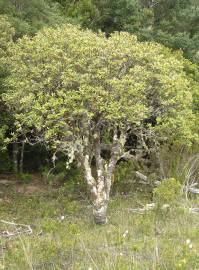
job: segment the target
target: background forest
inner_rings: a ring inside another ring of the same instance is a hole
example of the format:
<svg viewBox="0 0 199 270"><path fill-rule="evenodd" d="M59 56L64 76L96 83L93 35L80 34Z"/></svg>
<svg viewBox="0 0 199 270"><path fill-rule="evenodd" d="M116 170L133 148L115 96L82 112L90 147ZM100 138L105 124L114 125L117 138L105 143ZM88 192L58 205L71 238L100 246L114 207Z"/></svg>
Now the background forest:
<svg viewBox="0 0 199 270"><path fill-rule="evenodd" d="M119 270L199 269L199 234L198 230L199 214L199 27L199 0L0 0L0 270L30 269Z"/></svg>

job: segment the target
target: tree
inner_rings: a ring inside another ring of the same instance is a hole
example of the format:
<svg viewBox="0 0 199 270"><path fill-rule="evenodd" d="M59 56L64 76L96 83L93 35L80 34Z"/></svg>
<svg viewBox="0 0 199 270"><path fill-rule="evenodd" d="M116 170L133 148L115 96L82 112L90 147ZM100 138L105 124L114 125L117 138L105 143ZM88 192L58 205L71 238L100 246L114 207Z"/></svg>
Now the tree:
<svg viewBox="0 0 199 270"><path fill-rule="evenodd" d="M93 204L93 212L96 223L107 223L107 209L114 171L119 158L132 154L126 151L125 144L128 137L131 133L137 136L140 145L147 147L148 140L153 137L154 145L169 139L177 142L181 141L190 143L196 136L193 128L195 119L192 110L192 88L193 83L198 87L197 83L187 76L184 70L186 62L180 54L173 55L169 49L157 44L138 42L136 37L126 33L116 33L107 39L102 33L96 34L88 30L85 31L70 25L54 29L46 29L40 32L32 39L25 37L20 40L10 50L10 56L7 60L11 75L6 82L8 90L3 98L15 116L17 131L28 139L31 143L40 142L50 145L56 152L61 151L68 155L68 164L74 160L84 169L86 181L90 190ZM106 159L103 154L104 145L109 146L109 155Z"/></svg>
<svg viewBox="0 0 199 270"><path fill-rule="evenodd" d="M141 18L140 14L140 8L139 4L137 0L119 0L115 1L109 0L102 0L98 1L94 0L81 0L79 1L75 1L72 5L65 2L66 12L67 16L75 18L79 21L82 26L95 30L101 29L103 32L110 33L116 31L120 31L124 30L130 26L132 30L136 31L140 25Z"/></svg>
<svg viewBox="0 0 199 270"><path fill-rule="evenodd" d="M137 0L119 0L115 1L111 0L81 0L75 1L61 0L59 1L55 1L60 3L63 8L63 14L68 17L72 18L82 26L96 31L99 29L108 34L109 34L115 31L130 31L133 33L141 32L143 29L146 33L146 29L153 23L153 10L149 9L149 5L143 5ZM147 6L147 8L144 7Z"/></svg>

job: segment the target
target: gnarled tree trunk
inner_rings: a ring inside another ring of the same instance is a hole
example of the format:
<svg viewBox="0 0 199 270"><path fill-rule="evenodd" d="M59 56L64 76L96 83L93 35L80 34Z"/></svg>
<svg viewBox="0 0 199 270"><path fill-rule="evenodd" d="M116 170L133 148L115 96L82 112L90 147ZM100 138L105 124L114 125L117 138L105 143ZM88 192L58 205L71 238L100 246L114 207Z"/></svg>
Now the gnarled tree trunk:
<svg viewBox="0 0 199 270"><path fill-rule="evenodd" d="M107 223L107 210L109 194L108 194L106 189L105 188L105 183L103 179L103 175L101 173L101 177L96 179L93 177L90 162L91 164L91 160L90 160L88 155L86 155L84 159L84 164L85 176L91 195L91 200L93 204L93 212L94 220L96 224L103 224Z"/></svg>
<svg viewBox="0 0 199 270"><path fill-rule="evenodd" d="M100 134L97 130L94 135L94 154L88 151L86 155L82 156L83 160L83 165L85 173L85 177L90 190L92 203L93 203L93 212L94 220L96 224L106 224L108 219L107 218L107 211L112 181L112 178L117 161L121 157L124 144L126 140L126 134L121 133L118 136L118 132L119 131L115 130L111 150L111 156L109 161L104 160L101 155L102 145L100 141ZM95 177L93 176L91 168L91 164L93 155L95 159L97 176Z"/></svg>
<svg viewBox="0 0 199 270"><path fill-rule="evenodd" d="M98 192L97 197L96 201L93 202L93 212L94 220L96 224L106 224L108 220L107 217L107 212L108 204L107 195L105 191L101 193L99 193Z"/></svg>

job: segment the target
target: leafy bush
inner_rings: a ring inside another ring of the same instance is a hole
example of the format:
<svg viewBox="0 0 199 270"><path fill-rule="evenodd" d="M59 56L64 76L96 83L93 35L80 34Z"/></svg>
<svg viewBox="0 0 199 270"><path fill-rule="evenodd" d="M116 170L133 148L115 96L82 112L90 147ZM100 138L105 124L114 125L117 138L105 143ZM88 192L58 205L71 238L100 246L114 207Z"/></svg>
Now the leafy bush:
<svg viewBox="0 0 199 270"><path fill-rule="evenodd" d="M182 187L179 181L174 178L168 178L170 179L163 180L159 186L154 189L153 194L154 199L156 203L160 206L161 206L164 204L170 204L168 205L173 206L177 205L181 197L182 193Z"/></svg>

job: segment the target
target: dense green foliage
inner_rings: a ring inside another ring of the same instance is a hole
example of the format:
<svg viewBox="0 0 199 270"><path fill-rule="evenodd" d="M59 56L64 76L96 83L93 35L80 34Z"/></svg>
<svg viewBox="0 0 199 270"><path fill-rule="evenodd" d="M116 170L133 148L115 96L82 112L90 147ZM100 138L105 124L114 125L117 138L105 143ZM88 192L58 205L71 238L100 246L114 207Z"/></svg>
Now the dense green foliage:
<svg viewBox="0 0 199 270"><path fill-rule="evenodd" d="M129 129L136 133L141 130L150 129L150 123L146 125L147 119L153 118L156 123L155 127L151 127L154 133L157 130L177 141L190 142L198 133L194 133L195 121L195 116L192 111L194 89L198 89L198 84L186 75L185 69L187 62L179 55L175 55L162 46L150 43L139 43L135 37L125 33L112 35L108 40L101 34L97 35L89 31L82 31L75 27L68 25L61 28L47 29L41 32L32 39L25 37L10 49L7 61L11 74L6 82L10 89L5 97L10 109L14 111L18 127L22 132L33 133L34 127L45 141L52 141L56 144L65 144L69 142L70 147L75 148L79 144L85 147L81 137L90 132L89 141L94 135L96 124L101 130L106 129L106 137L111 138L112 130L116 127L123 129ZM67 144L60 149L67 148ZM101 136L104 137L104 131Z"/></svg>
<svg viewBox="0 0 199 270"><path fill-rule="evenodd" d="M178 0L172 1L161 1L156 7L154 11L155 17L155 21L154 36L155 40L162 43L175 49L182 49L187 57L194 59L197 63L198 59L199 39L199 5L198 1L192 0L186 1L182 0Z"/></svg>

